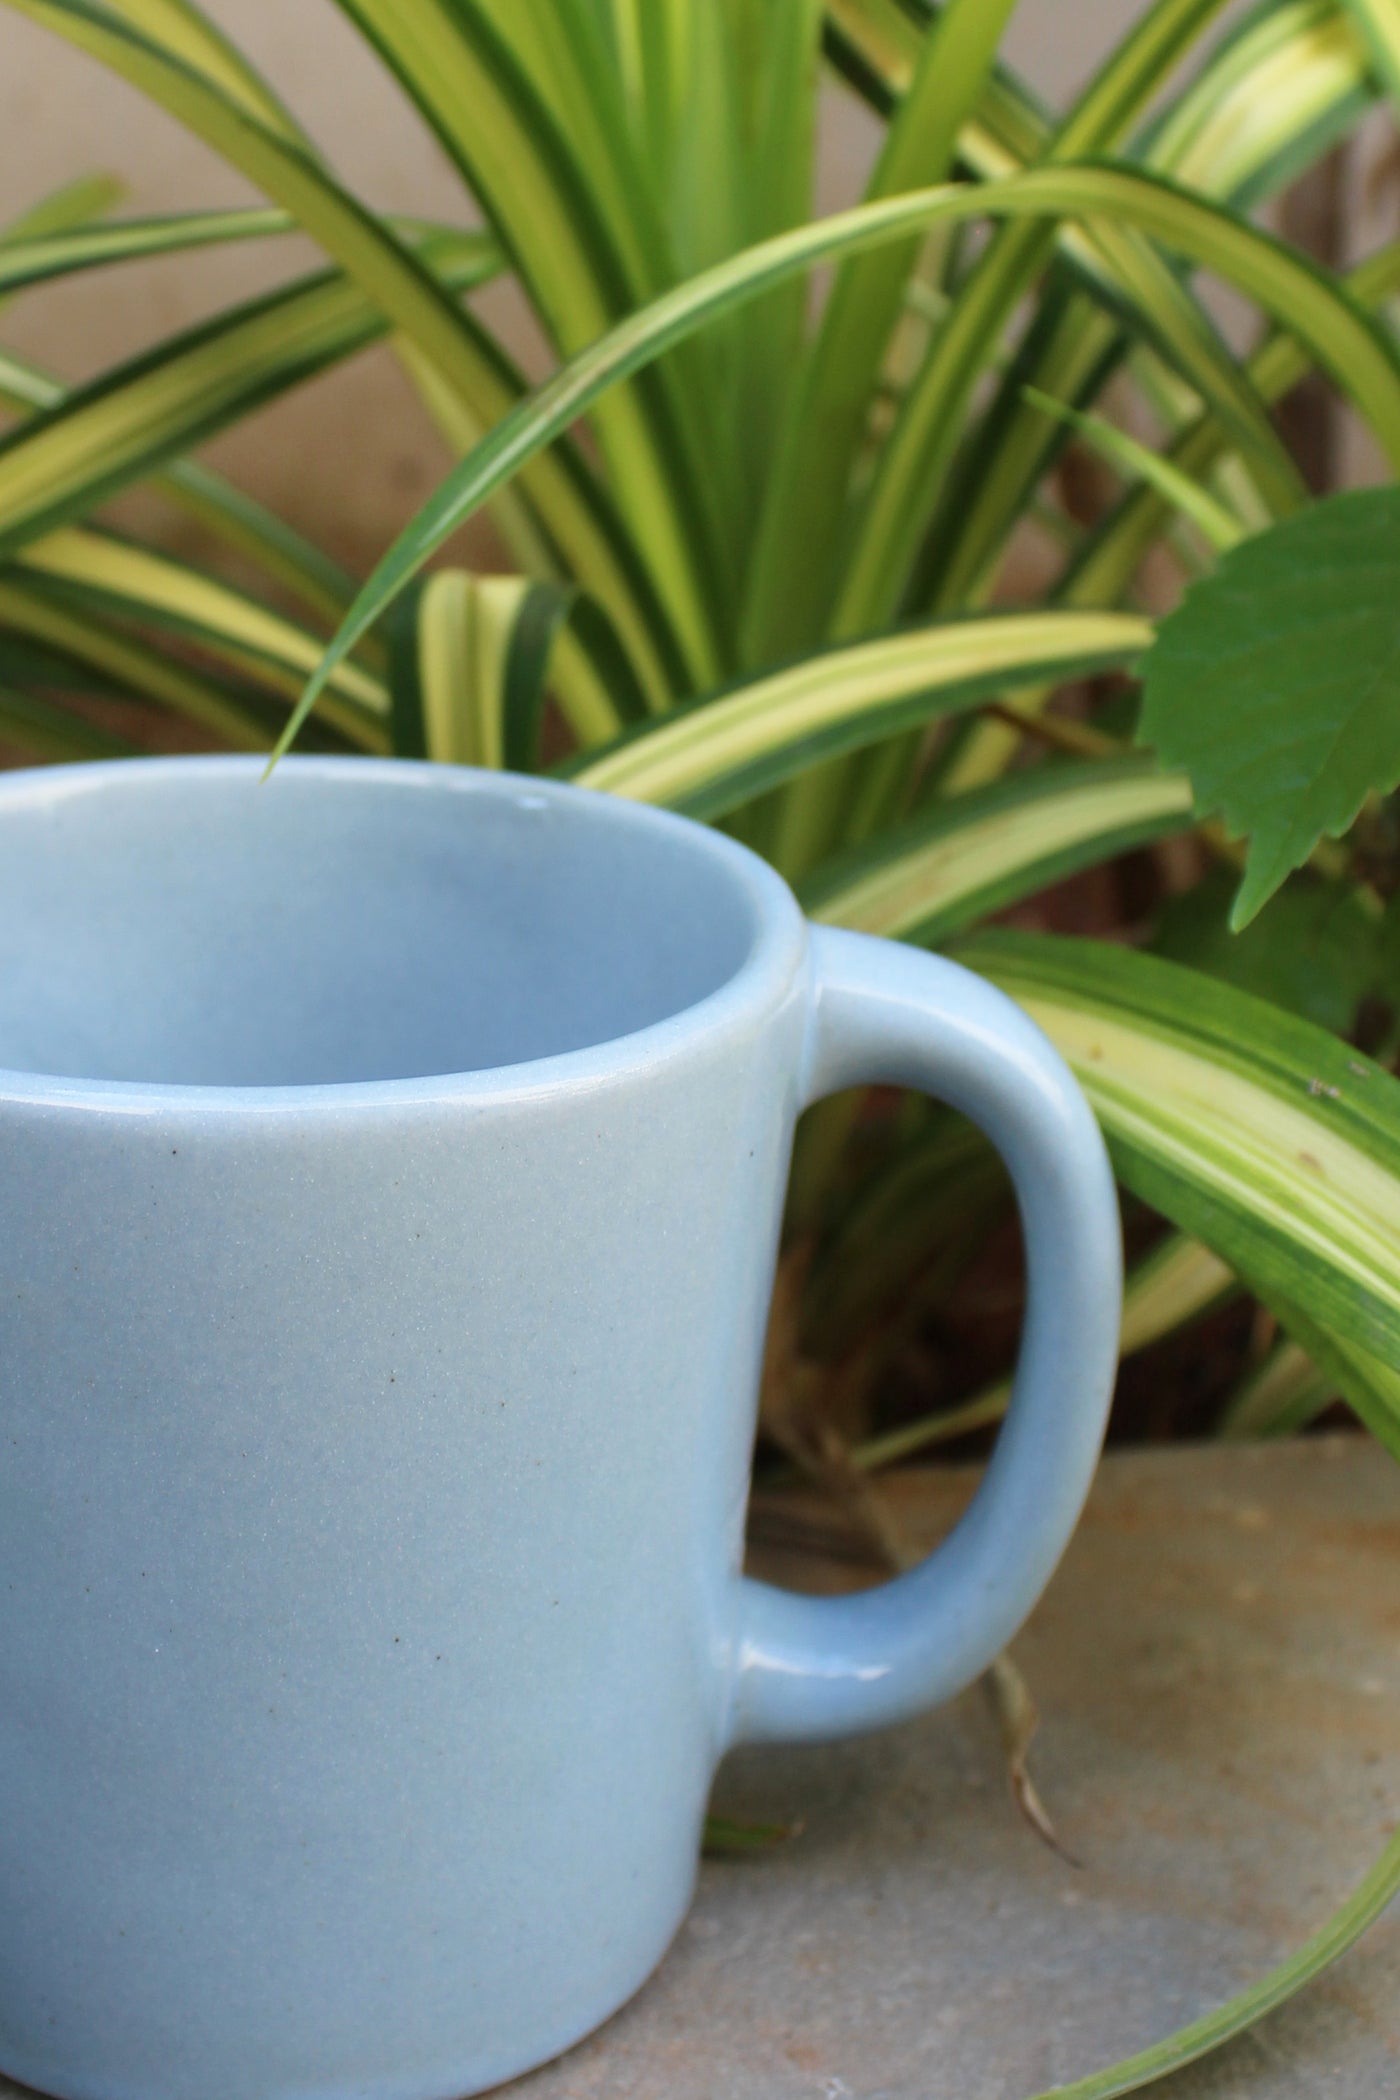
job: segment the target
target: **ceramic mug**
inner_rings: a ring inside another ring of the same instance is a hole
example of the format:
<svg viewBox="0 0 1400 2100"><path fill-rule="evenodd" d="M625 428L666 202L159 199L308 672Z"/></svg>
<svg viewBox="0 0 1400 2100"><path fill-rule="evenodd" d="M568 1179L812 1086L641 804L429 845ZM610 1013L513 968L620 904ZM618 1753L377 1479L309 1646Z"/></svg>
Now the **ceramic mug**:
<svg viewBox="0 0 1400 2100"><path fill-rule="evenodd" d="M1016 1631L1048 1578L1085 1498L1103 1427L1119 1327L1120 1263L1115 1197L1098 1129L1057 1053L1003 995L945 960L806 922L781 879L730 839L667 814L539 780L404 763L293 757L264 785L259 760L216 757L31 770L0 782L0 2070L73 2100L442 2100L486 2087L560 2051L626 2000L657 1962L688 1906L713 1768L735 1741L832 1736L896 1721L965 1687ZM952 1537L919 1569L857 1598L813 1601L744 1580L739 1570L757 1387L793 1125L806 1102L864 1080L932 1089L992 1135L1015 1180L1029 1257L1029 1307L1013 1405L982 1488Z"/></svg>

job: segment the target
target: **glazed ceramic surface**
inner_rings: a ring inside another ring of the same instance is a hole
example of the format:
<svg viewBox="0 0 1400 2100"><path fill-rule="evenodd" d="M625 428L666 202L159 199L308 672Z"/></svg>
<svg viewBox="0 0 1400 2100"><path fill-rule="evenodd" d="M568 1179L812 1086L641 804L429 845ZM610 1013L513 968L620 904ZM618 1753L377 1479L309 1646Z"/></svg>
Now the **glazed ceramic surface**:
<svg viewBox="0 0 1400 2100"><path fill-rule="evenodd" d="M211 758L41 770L0 780L0 2070L74 2100L442 2100L489 2085L561 2049L616 2008L654 1966L687 1907L714 1763L737 1738L820 1736L892 1722L965 1686L1016 1630L1051 1572L1086 1493L1104 1423L1120 1310L1116 1205L1099 1133L1058 1056L1005 998L943 960L806 924L779 878L726 838L666 815L539 781L406 764L293 758L264 786L258 760ZM1014 1404L983 1487L956 1534L921 1569L852 1601L805 1601L739 1575L758 1372L794 1121L806 1101L853 1081L930 1088L988 1129L1015 1177L1030 1256L1030 1305Z"/></svg>

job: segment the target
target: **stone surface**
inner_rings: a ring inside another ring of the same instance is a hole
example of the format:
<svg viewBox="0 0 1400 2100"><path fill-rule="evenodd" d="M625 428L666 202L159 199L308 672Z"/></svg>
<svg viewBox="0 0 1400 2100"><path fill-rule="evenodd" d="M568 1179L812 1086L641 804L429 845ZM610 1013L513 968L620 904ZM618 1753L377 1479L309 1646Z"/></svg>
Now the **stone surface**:
<svg viewBox="0 0 1400 2100"><path fill-rule="evenodd" d="M706 1862L694 1910L663 1966L628 2008L560 2061L504 2090L507 2100L1021 2100L1131 2053L1231 1995L1304 1940L1376 1859L1400 1806L1400 1470L1359 1437L1275 1448L1174 1451L1109 1457L1065 1563L1015 1651L1042 1711L1032 1768L1073 1865L1035 1838L1010 1806L995 1728L980 1693L898 1731L820 1749L743 1751L720 1774L715 1807L735 1815L801 1824L798 1836L760 1855ZM1260 2028L1170 2084L1171 2100L1391 2100L1400 2089L1400 1905L1334 1971ZM850 1539L811 1496L786 1494L757 1505L758 1572L809 1589L872 1579ZM967 1497L967 1477L930 1471L889 1483L909 1535L931 1546Z"/></svg>
<svg viewBox="0 0 1400 2100"><path fill-rule="evenodd" d="M1371 1445L1341 1438L1286 1447L1130 1454L1106 1461L1077 1541L1015 1652L1042 1710L1033 1771L1074 1866L1031 1835L1008 1802L994 1726L980 1693L909 1727L827 1748L738 1753L721 1772L715 1806L737 1815L800 1822L801 1833L772 1853L706 1863L696 1905L665 1964L631 2006L566 2058L509 2088L510 2100L1020 2100L1133 2052L1236 1992L1305 1939L1374 1862L1400 1807L1400 1472ZM1330 1975L1252 2034L1174 2080L1171 2100L1388 2100L1400 2090L1400 1905ZM811 1549L840 1543L819 1503L795 1495L760 1504L761 1573L809 1588L832 1582ZM957 1475L925 1473L898 1482L895 1498L909 1533L931 1545L967 1493ZM866 1579L847 1542L846 1580Z"/></svg>

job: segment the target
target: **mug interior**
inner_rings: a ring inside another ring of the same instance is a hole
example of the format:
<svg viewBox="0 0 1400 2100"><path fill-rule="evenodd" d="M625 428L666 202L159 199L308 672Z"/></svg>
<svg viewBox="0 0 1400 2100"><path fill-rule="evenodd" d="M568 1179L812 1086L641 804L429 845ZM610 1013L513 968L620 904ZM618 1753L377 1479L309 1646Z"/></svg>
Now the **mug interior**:
<svg viewBox="0 0 1400 2100"><path fill-rule="evenodd" d="M259 760L130 761L102 767L49 769L0 782L0 1068L65 1078L236 1087L314 1085L464 1074L590 1048L674 1016L720 989L740 970L759 937L759 905L736 865L744 857L710 834L631 806L518 778L407 764L290 759L264 784Z"/></svg>

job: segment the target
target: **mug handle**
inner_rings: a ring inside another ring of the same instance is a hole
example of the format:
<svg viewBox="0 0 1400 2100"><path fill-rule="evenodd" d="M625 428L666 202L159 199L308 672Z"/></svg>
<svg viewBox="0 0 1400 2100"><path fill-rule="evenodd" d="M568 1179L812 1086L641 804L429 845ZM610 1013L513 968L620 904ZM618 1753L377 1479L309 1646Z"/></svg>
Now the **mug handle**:
<svg viewBox="0 0 1400 2100"><path fill-rule="evenodd" d="M826 1739L894 1722L958 1694L990 1664L1028 1616L1058 1562L1086 1499L1103 1436L1116 1365L1121 1311L1122 1255L1115 1188L1099 1129L1066 1064L1031 1020L1000 991L952 962L868 935L813 927L814 986L801 1089L803 1105L841 1088L869 1082L907 1085L936 1093L979 1125L999 1148L1014 1182L1025 1240L1028 1283L1023 1338L1008 1415L977 1495L952 1534L919 1566L876 1589L849 1597L813 1599L744 1578L740 1580L729 1741Z"/></svg>

